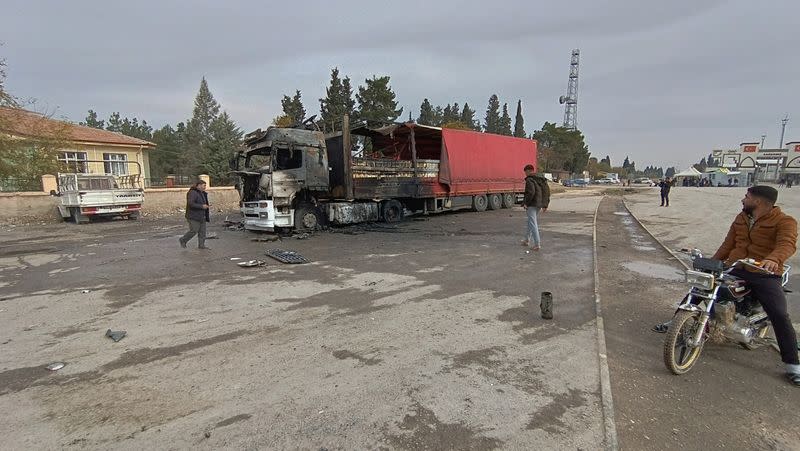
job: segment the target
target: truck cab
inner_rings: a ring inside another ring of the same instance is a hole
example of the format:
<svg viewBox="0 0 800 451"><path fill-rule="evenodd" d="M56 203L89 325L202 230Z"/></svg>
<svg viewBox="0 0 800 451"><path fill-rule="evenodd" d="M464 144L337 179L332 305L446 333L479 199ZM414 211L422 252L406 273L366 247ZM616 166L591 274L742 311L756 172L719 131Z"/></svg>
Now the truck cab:
<svg viewBox="0 0 800 451"><path fill-rule="evenodd" d="M322 219L316 199L327 196L330 190L328 161L324 135L318 131L289 128L269 127L265 132L260 129L245 136L244 147L236 156L231 165L239 179L237 189L240 194L243 225L247 230L272 231L281 228L314 229Z"/></svg>

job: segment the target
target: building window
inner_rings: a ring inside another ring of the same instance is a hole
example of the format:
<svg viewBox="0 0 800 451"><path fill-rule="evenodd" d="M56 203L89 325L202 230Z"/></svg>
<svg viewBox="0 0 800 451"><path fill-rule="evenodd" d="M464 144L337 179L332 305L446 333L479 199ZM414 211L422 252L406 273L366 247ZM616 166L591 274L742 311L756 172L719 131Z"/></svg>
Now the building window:
<svg viewBox="0 0 800 451"><path fill-rule="evenodd" d="M61 152L57 160L64 163L67 169L66 170L78 173L88 173L87 154L86 152Z"/></svg>
<svg viewBox="0 0 800 451"><path fill-rule="evenodd" d="M105 173L112 174L117 176L124 175L128 175L127 166L127 158L126 154L103 153L103 157L104 163Z"/></svg>

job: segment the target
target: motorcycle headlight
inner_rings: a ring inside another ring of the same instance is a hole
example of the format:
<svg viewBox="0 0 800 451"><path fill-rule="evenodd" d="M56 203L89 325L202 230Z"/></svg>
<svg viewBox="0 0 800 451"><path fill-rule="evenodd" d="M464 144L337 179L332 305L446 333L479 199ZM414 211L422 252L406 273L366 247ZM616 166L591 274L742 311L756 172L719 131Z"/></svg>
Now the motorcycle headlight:
<svg viewBox="0 0 800 451"><path fill-rule="evenodd" d="M715 279L713 275L707 273L696 271L690 270L686 270L685 275L685 281L691 286L706 290L712 290L714 286Z"/></svg>

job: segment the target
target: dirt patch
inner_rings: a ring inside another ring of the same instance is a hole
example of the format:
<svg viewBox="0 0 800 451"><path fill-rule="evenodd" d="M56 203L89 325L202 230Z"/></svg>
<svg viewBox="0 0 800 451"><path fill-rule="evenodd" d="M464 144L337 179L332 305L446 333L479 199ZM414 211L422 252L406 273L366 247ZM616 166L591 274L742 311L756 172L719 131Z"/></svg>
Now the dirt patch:
<svg viewBox="0 0 800 451"><path fill-rule="evenodd" d="M400 430L410 432L410 434L386 434L385 439L394 447L406 449L447 449L470 450L491 450L499 447L504 443L498 439L479 435L482 431L471 429L462 423L442 423L432 411L415 402L412 408L413 414L407 414L401 422L397 424Z"/></svg>
<svg viewBox="0 0 800 451"><path fill-rule="evenodd" d="M55 338L64 338L73 335L85 332L91 331L92 329L81 326L75 326L71 327L63 328L57 331L49 334Z"/></svg>
<svg viewBox="0 0 800 451"><path fill-rule="evenodd" d="M235 416L231 417L219 422L215 425L215 429L216 428L224 427L235 423L249 419L253 415L247 414L240 414Z"/></svg>
<svg viewBox="0 0 800 451"><path fill-rule="evenodd" d="M366 358L362 356L347 350L337 350L332 353L334 357L340 360L350 359L354 359L358 361L364 365L371 366L376 365L382 362L382 359L372 358Z"/></svg>
<svg viewBox="0 0 800 451"><path fill-rule="evenodd" d="M528 430L539 429L555 434L564 433L567 426L561 417L569 410L586 405L586 397L582 391L575 389L569 389L568 393L559 394L554 396L551 402L547 404L532 415L527 427Z"/></svg>

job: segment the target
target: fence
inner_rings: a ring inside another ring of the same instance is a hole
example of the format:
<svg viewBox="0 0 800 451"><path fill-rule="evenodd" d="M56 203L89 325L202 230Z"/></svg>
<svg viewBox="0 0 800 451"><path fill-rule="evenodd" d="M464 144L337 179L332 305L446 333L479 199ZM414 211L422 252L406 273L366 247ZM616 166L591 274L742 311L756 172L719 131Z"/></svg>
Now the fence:
<svg viewBox="0 0 800 451"><path fill-rule="evenodd" d="M197 180L197 176L179 175L170 175L162 177L145 178L145 188L160 188L183 187L188 187L194 184Z"/></svg>
<svg viewBox="0 0 800 451"><path fill-rule="evenodd" d="M41 177L37 177L29 179L27 178L5 177L0 177L0 192L42 192L42 182Z"/></svg>

